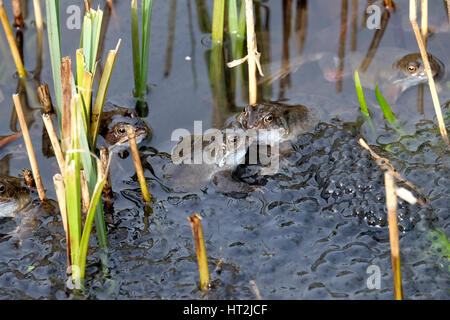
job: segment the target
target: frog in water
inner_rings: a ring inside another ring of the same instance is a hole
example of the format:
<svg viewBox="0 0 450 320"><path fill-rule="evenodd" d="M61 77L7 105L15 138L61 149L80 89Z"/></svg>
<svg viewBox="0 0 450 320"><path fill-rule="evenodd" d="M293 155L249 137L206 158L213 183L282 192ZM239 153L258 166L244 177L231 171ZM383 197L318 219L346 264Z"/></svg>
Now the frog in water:
<svg viewBox="0 0 450 320"><path fill-rule="evenodd" d="M355 69L358 69L361 80L361 84L365 87L373 90L378 82L380 90L390 101L395 102L401 94L409 88L428 81L420 53L411 53L399 48L384 47L378 49L375 56L368 67L363 73L360 69L366 54L359 52L351 52L346 54L344 60L344 70L339 71L339 59L336 55L329 52L321 52L308 55L302 55L291 60L288 67L282 68L273 74L270 78L261 80L272 82L277 79L285 77L290 73L296 72L303 64L316 61L321 69L324 77L327 81L334 82L346 77L352 76ZM445 73L445 68L443 63L436 57L428 52L428 56L430 63L430 67L434 78L441 78Z"/></svg>
<svg viewBox="0 0 450 320"><path fill-rule="evenodd" d="M318 112L313 109L309 109L301 104L291 105L278 102L262 103L255 106L248 106L236 117L236 121L240 123L244 130L256 132L258 137L254 139L254 143L250 149L250 153L255 145L260 149L257 152L259 156L258 164L263 166L257 170L260 175L271 175L277 173L282 164L293 150L292 143L297 139L298 135L308 132L319 119Z"/></svg>
<svg viewBox="0 0 450 320"><path fill-rule="evenodd" d="M31 197L29 192L27 188L22 186L23 179L7 176L0 176L0 218L13 217L20 211L28 205L31 201Z"/></svg>
<svg viewBox="0 0 450 320"><path fill-rule="evenodd" d="M259 143L266 141L267 144L272 145L276 143L281 143L287 141L292 141L296 139L298 135L307 132L317 121L319 117L316 111L299 104L294 105L290 105L278 102L262 103L255 106L248 106L236 117L236 121L240 123L245 130L255 130L258 134ZM272 134L275 130L278 134Z"/></svg>
<svg viewBox="0 0 450 320"><path fill-rule="evenodd" d="M255 187L233 179L232 172L245 158L248 148L252 142L252 137L246 136L244 131L231 129L221 131L217 130L220 134L215 133L198 136L187 136L183 137L174 148L172 152L172 161L163 165L161 169L163 173L164 185L175 192L188 192L205 188L211 181L214 186L214 189L218 192L226 194L238 194L247 193L253 191ZM195 160L200 158L200 162Z"/></svg>
<svg viewBox="0 0 450 320"><path fill-rule="evenodd" d="M105 144L109 147L110 151L119 152L124 150L129 147L128 137L127 135L126 128L129 124L134 127L136 136L136 142L139 143L146 137L152 134L151 130L141 118L140 119L134 110L118 106L110 102L106 102L102 113L99 131L99 135L103 137Z"/></svg>

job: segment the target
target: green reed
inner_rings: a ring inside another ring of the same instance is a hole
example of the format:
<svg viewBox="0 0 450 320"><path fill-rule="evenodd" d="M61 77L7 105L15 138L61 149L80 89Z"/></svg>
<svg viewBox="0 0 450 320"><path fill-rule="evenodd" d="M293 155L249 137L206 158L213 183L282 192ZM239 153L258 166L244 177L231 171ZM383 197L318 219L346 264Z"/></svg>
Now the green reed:
<svg viewBox="0 0 450 320"><path fill-rule="evenodd" d="M374 126L373 125L365 99L358 72L359 71L355 70L354 75L354 80L357 94L360 106L361 111L365 119L368 123L374 136L376 135Z"/></svg>
<svg viewBox="0 0 450 320"><path fill-rule="evenodd" d="M62 149L66 158L60 168L65 183L65 203L59 203L67 209L60 212L67 212L67 217L69 238L68 243L72 268L72 278L77 283L84 278L87 250L93 221L95 220L98 244L102 250L106 250L108 245L102 205L100 197L101 191L106 180L106 174L109 168L101 167L100 161L95 155L96 144L100 119L110 79L121 41L119 40L117 47L109 52L97 90L94 106L92 108L93 95L93 86L97 63L96 59L98 51L103 12L99 9L95 10L91 9L85 13L81 35L80 47L76 52L76 83L72 70L70 57L61 58L59 15L59 1L46 0L48 36L57 105L57 114L60 126ZM82 183L81 175L83 171L89 195L88 199L81 193ZM81 201L88 204L87 215L83 227Z"/></svg>
<svg viewBox="0 0 450 320"><path fill-rule="evenodd" d="M135 86L135 97L140 99L144 98L147 92L148 59L149 55L150 34L151 28L151 20L153 0L142 0L142 16L141 21L142 25L141 42L139 40L139 21L137 5L137 0L131 0L131 28L133 61L133 65Z"/></svg>
<svg viewBox="0 0 450 320"><path fill-rule="evenodd" d="M393 113L390 107L378 88L378 84L377 83L375 90L375 94L381 108L384 116L386 120L391 126L394 130L398 132L401 136L405 134L400 124L400 123Z"/></svg>

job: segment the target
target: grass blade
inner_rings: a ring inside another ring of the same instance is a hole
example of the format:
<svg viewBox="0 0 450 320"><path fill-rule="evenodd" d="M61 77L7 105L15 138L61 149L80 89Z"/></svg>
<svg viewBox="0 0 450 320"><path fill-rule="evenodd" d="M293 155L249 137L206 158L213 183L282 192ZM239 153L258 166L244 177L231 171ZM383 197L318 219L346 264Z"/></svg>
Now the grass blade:
<svg viewBox="0 0 450 320"><path fill-rule="evenodd" d="M115 50L110 50L107 57L103 72L97 92L93 109L91 115L91 132L92 146L96 145L100 122L100 118L103 108L106 97L106 93L109 85L109 82L113 69L121 42L120 38Z"/></svg>
<svg viewBox="0 0 450 320"><path fill-rule="evenodd" d="M99 175L97 182L93 191L89 208L87 214L80 243L78 258L78 265L81 271L80 278L84 280L85 272L86 258L93 220L96 215L97 209L102 191L104 185L106 181L107 174L101 173L101 168L98 164L97 168Z"/></svg>
<svg viewBox="0 0 450 320"><path fill-rule="evenodd" d="M374 127L367 107L363 91L360 80L358 71L356 70L355 69L354 76L354 80L357 94L361 110L362 113L367 122L368 122L374 136L376 135Z"/></svg>
<svg viewBox="0 0 450 320"><path fill-rule="evenodd" d="M142 19L142 33L141 38L142 36L141 60L140 67L141 65L140 78L140 91L138 97L143 98L147 91L147 80L148 68L149 46L150 42L151 20L152 12L153 0L143 0Z"/></svg>
<svg viewBox="0 0 450 320"><path fill-rule="evenodd" d="M140 86L140 59L139 36L139 30L137 6L137 0L131 0L131 32L132 42L133 64L134 75L135 87L135 93L137 97Z"/></svg>
<svg viewBox="0 0 450 320"><path fill-rule="evenodd" d="M56 108L57 116L59 120L59 126L61 129L61 106L62 102L61 75L61 59L60 38L59 9L59 0L46 0L46 6L47 28L48 33L49 47L53 77L55 94L56 102Z"/></svg>

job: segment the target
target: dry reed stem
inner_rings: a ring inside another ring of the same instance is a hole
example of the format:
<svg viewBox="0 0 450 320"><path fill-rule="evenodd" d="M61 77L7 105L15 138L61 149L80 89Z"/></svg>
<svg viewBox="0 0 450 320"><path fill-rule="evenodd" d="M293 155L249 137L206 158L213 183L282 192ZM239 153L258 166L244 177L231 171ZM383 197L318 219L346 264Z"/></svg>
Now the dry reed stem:
<svg viewBox="0 0 450 320"><path fill-rule="evenodd" d="M25 118L19 96L18 94L14 94L13 97L15 107L23 135L30 163L37 189L39 197L41 201L46 201L46 198L44 189L38 167L34 151L32 145L31 140Z"/></svg>
<svg viewBox="0 0 450 320"><path fill-rule="evenodd" d="M127 126L127 133L134 164L136 169L137 176L140 184L143 196L144 201L148 203L152 201L148 190L139 154L135 137L135 131L133 127L131 126Z"/></svg>
<svg viewBox="0 0 450 320"><path fill-rule="evenodd" d="M25 71L21 57L9 22L2 0L0 0L0 18L2 22L8 43L9 43L11 53L13 57L18 73L19 76L22 77L26 75L26 71Z"/></svg>
<svg viewBox="0 0 450 320"><path fill-rule="evenodd" d="M348 0L342 0L341 5L340 25L339 40L338 56L339 60L338 69L338 74L343 74L344 67L345 49L346 38L347 30L347 26L348 4ZM336 84L336 93L340 93L342 90L343 80L340 76Z"/></svg>
<svg viewBox="0 0 450 320"><path fill-rule="evenodd" d="M254 29L253 3L252 0L246 0L246 20L247 42L248 59L249 93L249 104L254 106L257 102L257 90L256 67L256 60L258 59L257 54L256 37Z"/></svg>
<svg viewBox="0 0 450 320"><path fill-rule="evenodd" d="M245 0L246 9L246 21L247 43L247 55L243 58L237 59L227 63L227 67L231 68L246 62L248 63L249 81L249 104L254 106L257 102L257 88L256 69L258 69L260 76L264 76L260 63L260 54L257 50L256 36L255 31L254 25L253 6L253 0Z"/></svg>
<svg viewBox="0 0 450 320"><path fill-rule="evenodd" d="M352 11L351 18L352 16L351 29L351 51L356 51L357 47L357 25L358 15L357 17L358 11L358 0L353 0L352 7Z"/></svg>
<svg viewBox="0 0 450 320"><path fill-rule="evenodd" d="M43 30L43 24L42 13L39 0L33 0L33 4L35 17L35 24L37 29L39 30Z"/></svg>
<svg viewBox="0 0 450 320"><path fill-rule="evenodd" d="M416 0L410 0L410 20L419 48L422 59L425 69L432 98L435 111L439 126L440 132L442 136L445 143L450 147L450 142L448 138L447 133L439 100L433 76L431 70L427 52L425 46L417 21L417 5Z"/></svg>
<svg viewBox="0 0 450 320"><path fill-rule="evenodd" d="M199 214L195 213L195 214L189 217L188 218L191 228L194 239L196 250L197 259L200 277L200 286L202 290L207 289L210 279L209 269L208 264L206 250L202 228L201 222L202 218Z"/></svg>
<svg viewBox="0 0 450 320"><path fill-rule="evenodd" d="M421 0L421 32L425 46L426 48L426 42L428 34L428 0Z"/></svg>
<svg viewBox="0 0 450 320"><path fill-rule="evenodd" d="M61 129L62 135L61 139L63 150L68 150L71 145L71 114L72 92L72 79L71 58L67 56L67 57L62 58L61 65L61 79L62 101L62 106L61 111L62 117L61 121L62 131Z"/></svg>
<svg viewBox="0 0 450 320"><path fill-rule="evenodd" d="M395 7L392 0L384 0L384 6L390 9L394 9Z"/></svg>
<svg viewBox="0 0 450 320"><path fill-rule="evenodd" d="M426 198L422 193L419 188L414 185L403 178L400 173L398 173L395 169L390 163L388 159L380 156L373 151L368 145L365 141L364 139L360 138L358 142L361 146L370 152L372 157L375 158L377 165L383 170L392 172L396 179L404 183L409 187L414 190L423 197ZM424 203L420 198L416 201L421 205L425 204Z"/></svg>
<svg viewBox="0 0 450 320"><path fill-rule="evenodd" d="M48 114L43 114L42 116L44 124L50 139L60 170L63 175L65 174L66 164L61 148L55 129L53 123L51 116Z"/></svg>
<svg viewBox="0 0 450 320"><path fill-rule="evenodd" d="M89 12L91 7L91 0L84 0L85 6L85 12Z"/></svg>
<svg viewBox="0 0 450 320"><path fill-rule="evenodd" d="M13 26L16 28L23 29L24 27L24 23L22 11L21 4L20 0L12 0L12 6L14 18L15 20Z"/></svg>
<svg viewBox="0 0 450 320"><path fill-rule="evenodd" d="M385 171L386 204L388 213L389 239L390 238L391 255L393 274L394 284L395 300L402 300L401 270L400 256L399 237L398 233L397 212L397 197L395 189L395 185L394 176L391 171Z"/></svg>
<svg viewBox="0 0 450 320"><path fill-rule="evenodd" d="M257 286L255 281L254 280L250 280L249 282L252 287L253 290L257 299L260 300L262 300L261 294L260 294L258 286Z"/></svg>
<svg viewBox="0 0 450 320"><path fill-rule="evenodd" d="M35 19L35 23L37 31L37 42L36 67L34 72L35 74L35 78L38 79L42 65L43 40L43 26L42 13L39 0L33 0L34 11Z"/></svg>
<svg viewBox="0 0 450 320"><path fill-rule="evenodd" d="M46 114L50 113L54 113L53 105L51 99L51 97L48 86L47 84L43 84L38 87L37 90L39 101L43 108L43 113Z"/></svg>
<svg viewBox="0 0 450 320"><path fill-rule="evenodd" d="M66 248L67 252L68 266L71 266L71 253L69 233L68 222L65 187L63 176L60 174L56 174L53 176L53 180L60 210L60 212L66 237Z"/></svg>
<svg viewBox="0 0 450 320"><path fill-rule="evenodd" d="M447 13L449 21L449 25L450 23L450 0L446 0L447 6Z"/></svg>

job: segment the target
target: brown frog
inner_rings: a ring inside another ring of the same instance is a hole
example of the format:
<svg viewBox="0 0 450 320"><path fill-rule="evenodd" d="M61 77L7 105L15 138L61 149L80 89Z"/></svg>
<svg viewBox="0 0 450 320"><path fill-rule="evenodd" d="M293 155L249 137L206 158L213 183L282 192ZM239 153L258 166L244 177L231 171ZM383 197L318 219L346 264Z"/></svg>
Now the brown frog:
<svg viewBox="0 0 450 320"><path fill-rule="evenodd" d="M26 187L22 186L23 179L7 176L0 176L0 218L10 217L14 217L18 212L28 205L31 201L31 197L29 191Z"/></svg>
<svg viewBox="0 0 450 320"><path fill-rule="evenodd" d="M272 145L275 143L280 143L293 140L300 134L307 132L318 120L318 115L316 111L299 104L294 105L290 105L278 102L262 103L255 106L249 106L245 107L244 111L236 117L236 121L240 123L245 130L255 130L258 134L258 142Z"/></svg>
<svg viewBox="0 0 450 320"><path fill-rule="evenodd" d="M201 136L187 136L183 137L174 148L171 157L172 161L163 165L161 169L163 173L164 185L175 192L184 192L199 191L207 187L211 181L216 191L225 194L248 193L255 189L247 184L236 180L232 177L232 172L243 160L252 141L252 137L247 137L242 130L230 130L222 131L220 137L210 138L214 135L205 134Z"/></svg>
<svg viewBox="0 0 450 320"><path fill-rule="evenodd" d="M279 78L283 78L289 74L297 71L303 64L311 62L317 62L322 71L324 77L327 81L334 82L346 77L353 77L354 70L358 68L362 86L373 90L378 82L381 91L388 99L391 102L395 102L402 93L409 88L428 81L420 53L412 53L402 49L390 47L383 47L378 49L375 56L366 70L362 73L361 65L365 57L365 53L357 52L350 52L345 55L343 62L344 69L339 71L339 58L334 54L330 52L320 52L307 55L303 55L292 59L287 67L283 67L267 78L263 78L262 82L268 81L272 82ZM442 77L445 73L445 65L435 56L429 53L428 56L433 77L437 79Z"/></svg>
<svg viewBox="0 0 450 320"><path fill-rule="evenodd" d="M127 125L130 125L134 127L136 136L136 142L139 143L146 137L152 134L151 130L143 120L139 118L136 112L132 109L121 107L110 102L106 102L103 111L100 124L99 135L102 136L109 149L115 152L119 152L129 147L126 129Z"/></svg>

